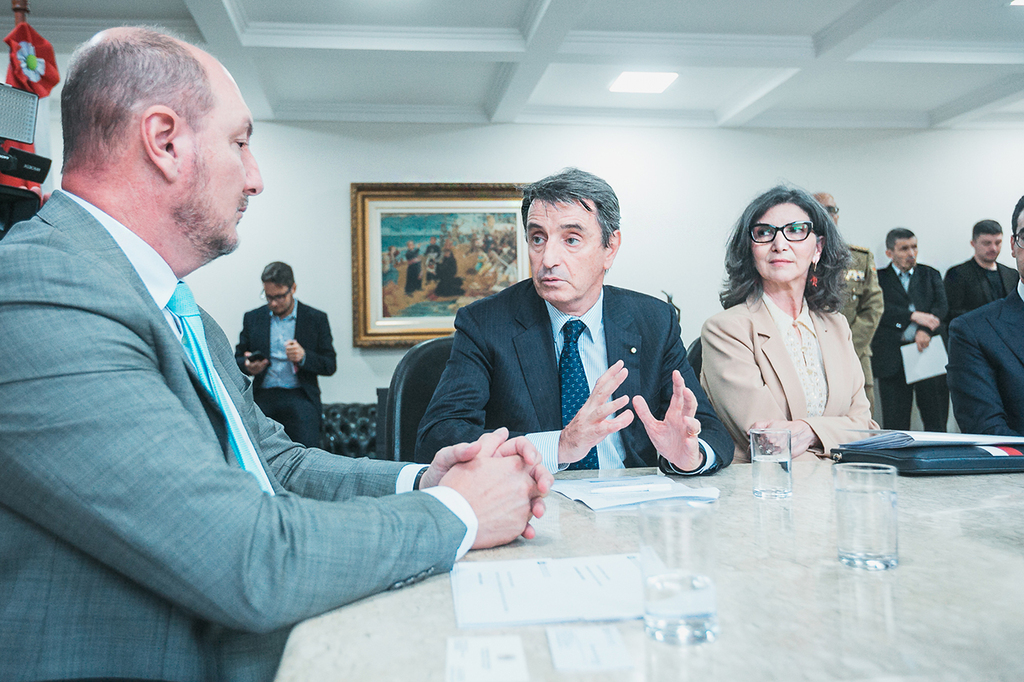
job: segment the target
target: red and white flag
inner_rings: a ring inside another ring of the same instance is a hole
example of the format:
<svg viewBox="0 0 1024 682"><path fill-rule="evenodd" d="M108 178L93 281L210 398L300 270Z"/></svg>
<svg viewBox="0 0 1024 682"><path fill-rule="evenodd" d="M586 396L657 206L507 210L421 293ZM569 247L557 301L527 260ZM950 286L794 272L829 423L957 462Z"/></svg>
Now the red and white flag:
<svg viewBox="0 0 1024 682"><path fill-rule="evenodd" d="M6 82L13 87L36 94L40 98L46 98L52 89L60 80L52 45L35 31L28 23L18 23L5 39L11 50ZM0 184L28 189L39 184L0 174ZM34 145L8 141L1 145L4 151L14 147L35 153Z"/></svg>

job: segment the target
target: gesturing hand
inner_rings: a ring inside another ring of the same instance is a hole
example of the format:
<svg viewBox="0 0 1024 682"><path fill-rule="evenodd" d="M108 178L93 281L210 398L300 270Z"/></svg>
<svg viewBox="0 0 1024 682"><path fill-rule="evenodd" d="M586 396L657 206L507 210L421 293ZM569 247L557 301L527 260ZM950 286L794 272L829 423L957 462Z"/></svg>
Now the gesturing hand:
<svg viewBox="0 0 1024 682"><path fill-rule="evenodd" d="M633 406L649 437L659 453L680 470L688 472L696 470L702 464L702 458L697 437L701 429L700 421L695 418L697 400L693 392L685 386L685 382L678 370L672 370L673 394L664 420L660 421L656 419L642 396L638 395L633 398Z"/></svg>
<svg viewBox="0 0 1024 682"><path fill-rule="evenodd" d="M563 463L573 463L583 458L590 450L610 434L618 431L629 425L633 419L633 414L628 410L609 420L608 416L626 406L629 400L628 396L622 396L609 402L609 398L627 377L628 371L621 360L611 366L596 382L592 393L571 421L561 431L558 448L558 462Z"/></svg>

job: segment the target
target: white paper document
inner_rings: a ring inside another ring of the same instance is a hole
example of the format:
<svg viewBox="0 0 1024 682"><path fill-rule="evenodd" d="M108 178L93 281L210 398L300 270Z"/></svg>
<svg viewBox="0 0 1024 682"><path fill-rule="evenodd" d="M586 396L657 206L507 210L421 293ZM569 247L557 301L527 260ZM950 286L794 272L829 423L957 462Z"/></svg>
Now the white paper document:
<svg viewBox="0 0 1024 682"><path fill-rule="evenodd" d="M647 475L648 476L556 480L551 489L573 500L582 502L594 511L620 509L648 501L669 498L683 498L697 500L713 500L719 498L719 489L712 487L695 488L665 476Z"/></svg>
<svg viewBox="0 0 1024 682"><path fill-rule="evenodd" d="M936 336L923 351L918 352L916 343L902 345L901 350L907 385L926 379L945 374L948 357L940 337Z"/></svg>
<svg viewBox="0 0 1024 682"><path fill-rule="evenodd" d="M458 562L450 573L456 619L459 628L490 627L580 621L617 620L639 618L643 613L642 582L638 554L623 554L557 559L531 559L504 561Z"/></svg>
<svg viewBox="0 0 1024 682"><path fill-rule="evenodd" d="M602 626L552 626L547 628L547 634L553 665L559 672L592 672L633 668L633 663L621 634L615 624Z"/></svg>
<svg viewBox="0 0 1024 682"><path fill-rule="evenodd" d="M520 636L495 636L493 637L449 637L447 643L446 672L446 682L528 682L529 678L523 646Z"/></svg>

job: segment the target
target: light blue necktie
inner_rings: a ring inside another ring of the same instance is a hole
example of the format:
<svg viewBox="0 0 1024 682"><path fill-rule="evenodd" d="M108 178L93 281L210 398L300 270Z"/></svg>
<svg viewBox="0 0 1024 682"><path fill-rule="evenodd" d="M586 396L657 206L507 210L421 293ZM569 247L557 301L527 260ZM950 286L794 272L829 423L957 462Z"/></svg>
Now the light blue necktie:
<svg viewBox="0 0 1024 682"><path fill-rule="evenodd" d="M217 402L227 424L230 444L240 466L254 476L265 493L271 496L275 493L238 412L212 362L199 309L187 284L179 281L166 307L180 320L182 331L182 344L194 367L203 386Z"/></svg>
<svg viewBox="0 0 1024 682"><path fill-rule="evenodd" d="M573 419L590 395L590 391L578 347L578 338L586 327L585 323L575 318L566 322L562 329L564 342L559 361L562 417L563 428ZM599 469L599 458L595 446L580 460L569 465L568 470L589 469Z"/></svg>

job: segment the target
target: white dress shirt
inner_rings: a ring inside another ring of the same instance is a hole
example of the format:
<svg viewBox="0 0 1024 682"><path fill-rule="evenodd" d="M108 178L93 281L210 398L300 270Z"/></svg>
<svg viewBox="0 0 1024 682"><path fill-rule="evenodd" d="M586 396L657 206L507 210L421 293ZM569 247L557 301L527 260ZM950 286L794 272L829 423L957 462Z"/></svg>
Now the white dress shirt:
<svg viewBox="0 0 1024 682"><path fill-rule="evenodd" d="M108 232L126 256L179 340L182 334L173 315L166 307L177 285L178 280L168 263L144 240L108 214L80 197L63 190L55 190L62 192L89 212ZM467 526L467 533L457 552L456 559L461 558L474 543L478 528L478 521L472 508L462 495L451 488L437 486L423 490L441 502ZM396 493L411 491L417 473L427 465L409 464L402 469L396 481Z"/></svg>

